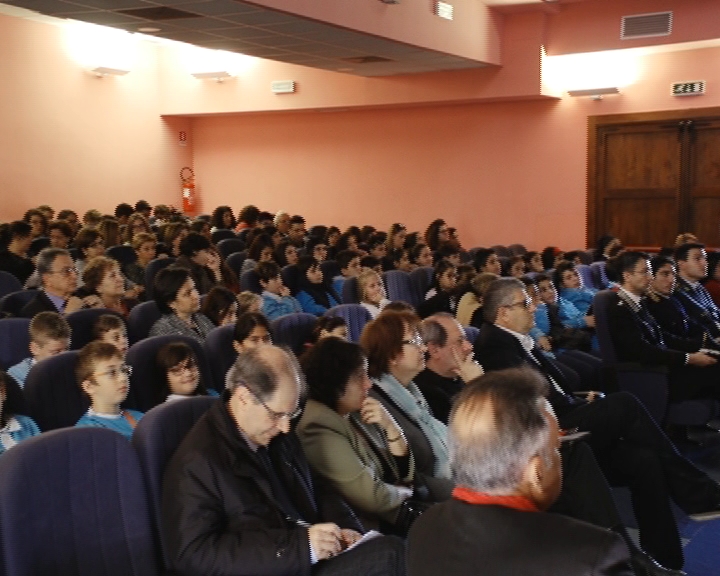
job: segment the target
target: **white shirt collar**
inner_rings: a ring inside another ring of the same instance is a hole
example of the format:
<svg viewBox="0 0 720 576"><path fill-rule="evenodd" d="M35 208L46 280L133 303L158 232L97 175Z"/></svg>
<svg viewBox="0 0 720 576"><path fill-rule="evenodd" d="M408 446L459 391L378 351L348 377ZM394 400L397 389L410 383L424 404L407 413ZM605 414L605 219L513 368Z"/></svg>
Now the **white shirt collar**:
<svg viewBox="0 0 720 576"><path fill-rule="evenodd" d="M533 338L529 335L520 333L504 327L497 324L495 326L507 332L513 336L518 339L524 349L529 353L531 352L535 345Z"/></svg>
<svg viewBox="0 0 720 576"><path fill-rule="evenodd" d="M100 413L95 411L90 407L87 412L87 415L92 417L92 416L104 418L115 419L119 419L123 417L122 411L117 414L108 414Z"/></svg>
<svg viewBox="0 0 720 576"><path fill-rule="evenodd" d="M0 429L0 433L9 433L19 431L21 427L20 423L14 416L9 419L4 428Z"/></svg>
<svg viewBox="0 0 720 576"><path fill-rule="evenodd" d="M190 396L175 394L169 394L166 399L166 402L182 399L186 399L191 397Z"/></svg>
<svg viewBox="0 0 720 576"><path fill-rule="evenodd" d="M638 296L628 291L622 287L620 287L620 289L626 296L628 298L633 301L633 302L639 306L641 305L641 296Z"/></svg>

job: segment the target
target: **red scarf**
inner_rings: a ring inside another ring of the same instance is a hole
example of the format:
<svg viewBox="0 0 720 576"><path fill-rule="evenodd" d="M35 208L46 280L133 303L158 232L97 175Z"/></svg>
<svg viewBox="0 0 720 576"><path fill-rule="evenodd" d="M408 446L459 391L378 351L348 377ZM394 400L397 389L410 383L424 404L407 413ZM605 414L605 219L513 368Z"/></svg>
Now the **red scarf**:
<svg viewBox="0 0 720 576"><path fill-rule="evenodd" d="M470 504L489 505L497 505L506 507L521 511L539 512L539 510L533 502L524 496L504 496L492 495L485 493L477 492L465 487L457 486L452 493L452 497L456 499Z"/></svg>

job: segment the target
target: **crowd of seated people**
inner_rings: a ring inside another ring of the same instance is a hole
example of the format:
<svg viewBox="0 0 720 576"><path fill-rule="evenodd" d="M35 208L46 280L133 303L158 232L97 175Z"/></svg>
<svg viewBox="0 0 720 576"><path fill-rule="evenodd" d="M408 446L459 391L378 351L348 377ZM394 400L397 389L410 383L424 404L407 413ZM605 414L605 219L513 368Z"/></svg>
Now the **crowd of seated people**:
<svg viewBox="0 0 720 576"><path fill-rule="evenodd" d="M183 339L165 344L155 357L153 404L221 392L221 403L187 442L198 446L221 433L268 480L272 499L256 491L242 497L233 510L252 515L254 505L267 511L257 526L215 518L228 532L262 534L269 530L287 531L293 547L286 558L277 543L261 538L256 543L269 554L217 548L219 524L191 527L186 516L209 502L165 502L164 526L178 573L217 570L237 552L256 564L258 573L334 573L335 557L370 527L405 538L412 523L436 502L468 501L463 473L453 456L453 404L468 383L483 382L483 373L526 365L547 378L548 396L561 427L590 431L591 437L563 456L562 470L568 487L541 507L618 532L637 574L682 574L683 555L669 503L671 499L696 520L720 517L720 487L682 458L637 401L609 394L595 336L594 295L604 285L584 286L577 268L593 257L583 251L562 252L556 247L506 256L500 247L464 250L454 229L439 218L418 234L395 222L386 233L373 228L318 226L308 231L303 217L245 206L236 219L230 206L219 206L210 218L189 221L165 205L152 208L144 202L119 205L112 217L88 210L79 229L75 212L54 213L48 206L28 211L21 220L0 226L0 269L17 277L20 286L36 286L22 307L5 315L29 318L29 353L0 377L0 450L4 451L41 430L9 401L8 382L20 390L32 368L71 347L70 315L82 309L99 309L92 342L79 350L75 378L89 406L76 425L108 428L130 438L143 413L124 406L129 393L128 324L135 305L154 320L140 337L187 337L203 347L211 331L232 325L232 348L237 357L222 383L203 381L199 366L206 360ZM717 261L693 235L684 235L669 255L652 258L625 249L616 237L603 237L594 253L612 281L622 313L608 319L619 359L669 367L670 399L717 398L715 350L720 350L720 311L715 304ZM297 495L279 462L290 452L299 477L311 471L351 514L336 516L317 509L319 493ZM305 313L318 317L313 329L304 334L300 365L288 351L273 346L273 323ZM641 550L625 533L606 484L629 485L640 527ZM356 285L351 299L371 317L355 342L347 342L352 326L333 312L343 301L345 282ZM372 545L384 551L367 562L381 573L405 573L395 539L382 539ZM213 239L218 232L243 241L242 261L233 273ZM408 302L390 301L383 272L401 270L413 295ZM169 495L188 496L187 468L172 463L165 478ZM213 448L200 466L215 467L227 457ZM293 519L293 526L280 526L273 518L275 505L280 516ZM611 400L619 406L611 419L600 408ZM31 242L46 237L47 247L31 254ZM648 476L668 478L662 491ZM473 350L469 327L481 330ZM124 245L122 258L105 249ZM273 559L282 557L287 567L272 568ZM652 456L638 448L644 441L652 446ZM231 554L210 561L208 552ZM581 398L571 394L576 390L592 391Z"/></svg>

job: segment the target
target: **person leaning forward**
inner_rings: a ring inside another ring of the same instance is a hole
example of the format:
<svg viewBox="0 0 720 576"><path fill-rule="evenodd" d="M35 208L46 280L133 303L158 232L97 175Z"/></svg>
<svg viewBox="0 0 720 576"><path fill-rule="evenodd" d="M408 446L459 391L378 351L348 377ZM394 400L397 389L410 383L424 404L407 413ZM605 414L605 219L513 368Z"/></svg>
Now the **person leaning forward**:
<svg viewBox="0 0 720 576"><path fill-rule="evenodd" d="M212 574L240 576L283 575L404 575L404 543L398 538L386 536L374 538L345 553L340 552L361 538L362 527L345 503L328 487L315 485L298 439L290 430L290 421L299 414L300 398L304 383L293 354L274 346L265 346L240 355L227 375L225 393L192 428L172 458L165 472L162 503L162 525L174 571L187 576Z"/></svg>

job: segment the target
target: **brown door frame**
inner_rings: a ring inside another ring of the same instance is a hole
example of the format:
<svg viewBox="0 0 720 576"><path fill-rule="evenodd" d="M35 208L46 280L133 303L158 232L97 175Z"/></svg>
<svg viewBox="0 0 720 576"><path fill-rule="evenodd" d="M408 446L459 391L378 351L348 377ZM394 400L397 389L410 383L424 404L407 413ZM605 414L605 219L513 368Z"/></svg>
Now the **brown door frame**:
<svg viewBox="0 0 720 576"><path fill-rule="evenodd" d="M711 107L707 108L694 108L678 110L597 116L588 116L587 176L587 197L586 244L588 248L594 247L601 231L597 229L598 224L597 213L597 172L596 165L599 129L603 127L620 124L641 123L690 119L700 121L700 120L720 117L720 107Z"/></svg>

